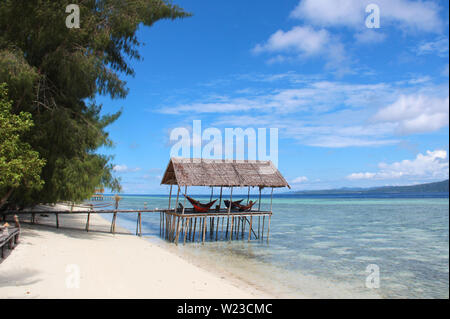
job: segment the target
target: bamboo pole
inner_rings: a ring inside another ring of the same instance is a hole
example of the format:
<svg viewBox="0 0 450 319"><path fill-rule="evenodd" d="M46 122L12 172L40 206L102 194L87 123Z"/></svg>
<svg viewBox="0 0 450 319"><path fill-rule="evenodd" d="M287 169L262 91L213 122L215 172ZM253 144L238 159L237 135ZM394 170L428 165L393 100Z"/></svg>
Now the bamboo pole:
<svg viewBox="0 0 450 319"><path fill-rule="evenodd" d="M226 233L225 237L227 238L228 237L228 233L230 217L229 217L231 209L232 203L232 197L233 187L231 187L230 194L230 201L229 206L227 212L227 224ZM231 238L231 233L230 236ZM232 229L231 230L232 232Z"/></svg>
<svg viewBox="0 0 450 319"><path fill-rule="evenodd" d="M218 238L218 228L220 221L220 217L217 217L216 228L216 234L215 239L217 242Z"/></svg>
<svg viewBox="0 0 450 319"><path fill-rule="evenodd" d="M197 217L195 217L194 224L193 236L193 240L191 241L195 242L195 237L196 227L197 221Z"/></svg>
<svg viewBox="0 0 450 319"><path fill-rule="evenodd" d="M250 224L249 228L248 241L252 240L251 239L252 225L253 216L250 216Z"/></svg>
<svg viewBox="0 0 450 319"><path fill-rule="evenodd" d="M187 243L186 242L187 233L188 225L190 222L190 218L186 218L185 227L184 236L184 240L183 244Z"/></svg>
<svg viewBox="0 0 450 319"><path fill-rule="evenodd" d="M171 202L172 188L173 185L171 183L170 188L169 199L168 208L170 211L171 206Z"/></svg>
<svg viewBox="0 0 450 319"><path fill-rule="evenodd" d="M258 207L258 211L261 211L261 186L259 189L259 200Z"/></svg>
<svg viewBox="0 0 450 319"><path fill-rule="evenodd" d="M271 216L272 215L269 215L268 229L267 234L267 243L269 243L270 226Z"/></svg>
<svg viewBox="0 0 450 319"><path fill-rule="evenodd" d="M262 228L261 239L265 238L264 237L264 228L265 218L265 214L263 217Z"/></svg>
<svg viewBox="0 0 450 319"><path fill-rule="evenodd" d="M270 208L270 212L272 212L272 205L273 191L274 188L272 187L271 191L271 195Z"/></svg>
<svg viewBox="0 0 450 319"><path fill-rule="evenodd" d="M205 240L206 226L206 217L203 217L203 230L202 239L202 243L203 245Z"/></svg>
<svg viewBox="0 0 450 319"><path fill-rule="evenodd" d="M178 210L178 204L179 198L180 188L178 185L178 190L177 195L175 209L174 207L175 214Z"/></svg>
<svg viewBox="0 0 450 319"><path fill-rule="evenodd" d="M258 216L258 237L257 237L259 240L260 236L260 216Z"/></svg>
<svg viewBox="0 0 450 319"><path fill-rule="evenodd" d="M220 190L219 205L219 211L220 211L222 199L222 188L223 188L221 185Z"/></svg>
<svg viewBox="0 0 450 319"><path fill-rule="evenodd" d="M179 236L180 230L180 217L177 218L176 234L175 241L177 245L178 243ZM184 199L182 213L183 216L184 214L186 204L187 186L185 186ZM183 217L182 220L183 221L184 221Z"/></svg>

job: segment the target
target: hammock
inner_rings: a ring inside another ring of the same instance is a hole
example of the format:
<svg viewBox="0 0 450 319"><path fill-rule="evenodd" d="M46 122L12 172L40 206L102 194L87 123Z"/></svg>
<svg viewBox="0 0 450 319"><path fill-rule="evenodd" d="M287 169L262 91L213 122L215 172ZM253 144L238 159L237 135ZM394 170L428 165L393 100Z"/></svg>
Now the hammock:
<svg viewBox="0 0 450 319"><path fill-rule="evenodd" d="M250 211L253 206L257 201L253 202L251 201L247 204L249 205L243 205L237 204L239 211L243 212Z"/></svg>
<svg viewBox="0 0 450 319"><path fill-rule="evenodd" d="M232 204L231 208L234 209L238 209L239 207L237 206L241 204L240 203L244 200L242 198L241 200L235 201L232 202ZM229 207L230 203L230 201L228 200L224 200L224 203L227 208Z"/></svg>
<svg viewBox="0 0 450 319"><path fill-rule="evenodd" d="M184 195L192 205L194 207L194 211L204 213L208 211L211 207L217 200L217 199L208 203L204 204L186 195Z"/></svg>

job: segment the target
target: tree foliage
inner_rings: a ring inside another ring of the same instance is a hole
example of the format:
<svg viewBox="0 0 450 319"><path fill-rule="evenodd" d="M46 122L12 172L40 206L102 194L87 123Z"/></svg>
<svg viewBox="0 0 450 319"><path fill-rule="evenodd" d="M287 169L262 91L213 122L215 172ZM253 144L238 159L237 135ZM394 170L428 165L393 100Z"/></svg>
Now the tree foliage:
<svg viewBox="0 0 450 319"><path fill-rule="evenodd" d="M44 185L40 190L36 189L24 196L21 190L25 185L21 185L13 195L14 201L26 204L67 200L76 201L88 197L98 185L120 189L119 181L112 174L111 157L95 153L99 147L113 145L105 128L120 116L120 112L108 115L101 115L101 106L94 101L97 94L108 95L112 98L124 98L127 94L126 84L120 75L133 75L134 71L130 64L131 59L141 59L138 50L141 44L135 33L141 25L150 26L160 19L174 19L190 16L181 9L165 0L81 0L77 2L72 0L2 0L0 4L0 82L7 82L9 89L9 95L13 101L12 113L29 112L35 124L23 139L47 161L41 175ZM68 29L65 23L67 15L65 8L70 2L80 6L80 28Z"/></svg>
<svg viewBox="0 0 450 319"><path fill-rule="evenodd" d="M0 84L0 180L0 208L2 207L14 189L23 184L28 191L34 190L38 190L42 187L43 183L40 177L41 170L45 163L45 160L39 158L38 152L32 150L30 145L22 141L21 138L25 132L29 131L33 124L30 113L22 112L17 115L11 113L12 103L7 97L6 83Z"/></svg>

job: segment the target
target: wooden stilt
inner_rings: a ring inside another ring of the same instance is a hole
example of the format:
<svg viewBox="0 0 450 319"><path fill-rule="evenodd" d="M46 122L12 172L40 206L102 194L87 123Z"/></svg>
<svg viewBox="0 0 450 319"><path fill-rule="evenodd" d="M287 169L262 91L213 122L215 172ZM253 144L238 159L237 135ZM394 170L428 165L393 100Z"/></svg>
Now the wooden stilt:
<svg viewBox="0 0 450 319"><path fill-rule="evenodd" d="M90 212L88 212L87 217L86 226L85 228L88 233L89 231L89 226L90 216Z"/></svg>
<svg viewBox="0 0 450 319"><path fill-rule="evenodd" d="M228 232L230 216L229 217L230 213L232 204L232 197L233 187L231 187L230 192L230 204L228 208L227 215L228 215L227 222L226 237L228 237ZM230 237L231 239L232 227L231 225Z"/></svg>
<svg viewBox="0 0 450 319"><path fill-rule="evenodd" d="M222 199L222 188L224 187L221 187L220 190L219 205L219 211L220 211Z"/></svg>
<svg viewBox="0 0 450 319"><path fill-rule="evenodd" d="M269 241L270 227L271 215L269 215L268 227L267 236L267 244Z"/></svg>
<svg viewBox="0 0 450 319"><path fill-rule="evenodd" d="M265 216L263 216L262 228L261 239L265 238L264 237L264 230Z"/></svg>
<svg viewBox="0 0 450 319"><path fill-rule="evenodd" d="M218 238L218 227L220 222L220 218L218 217L217 216L216 227L216 234L215 239L217 242Z"/></svg>
<svg viewBox="0 0 450 319"><path fill-rule="evenodd" d="M261 211L261 192L262 188L260 186L259 191L259 196L258 207L258 211Z"/></svg>
<svg viewBox="0 0 450 319"><path fill-rule="evenodd" d="M271 195L270 208L270 212L272 212L272 205L273 191L274 188L272 187L271 191ZM270 220L270 217L269 218Z"/></svg>
<svg viewBox="0 0 450 319"><path fill-rule="evenodd" d="M252 225L253 216L250 216L250 223L249 228L248 241L252 240L251 239Z"/></svg>
<svg viewBox="0 0 450 319"><path fill-rule="evenodd" d="M230 240L234 239L233 238L234 219L234 215L232 215L231 218L231 223L230 236ZM231 204L230 205L231 207Z"/></svg>
<svg viewBox="0 0 450 319"><path fill-rule="evenodd" d="M260 216L258 216L258 237L256 238L260 239Z"/></svg>
<svg viewBox="0 0 450 319"><path fill-rule="evenodd" d="M177 227L177 231L175 241L177 245L178 243L180 228L179 221L178 220ZM182 211L182 215L184 215L186 204L186 198L185 196L184 198L183 208ZM184 195L186 196L187 194L187 186L185 186L185 191ZM185 219L183 218L182 218L183 220Z"/></svg>
<svg viewBox="0 0 450 319"><path fill-rule="evenodd" d="M55 213L56 217L56 228L59 228L59 214L57 213Z"/></svg>
<svg viewBox="0 0 450 319"><path fill-rule="evenodd" d="M170 185L169 201L168 206L169 211L171 208L171 202L172 188L173 185Z"/></svg>
<svg viewBox="0 0 450 319"><path fill-rule="evenodd" d="M138 215L139 217L138 216L139 220L139 236L142 236L142 223L141 214L139 211Z"/></svg>
<svg viewBox="0 0 450 319"><path fill-rule="evenodd" d="M194 223L193 236L193 240L191 241L195 242L195 237L196 227L197 221L197 217L195 217Z"/></svg>
<svg viewBox="0 0 450 319"><path fill-rule="evenodd" d="M203 245L205 240L206 226L206 217L203 217L203 230L202 239L202 243Z"/></svg>
<svg viewBox="0 0 450 319"><path fill-rule="evenodd" d="M184 241L183 244L187 243L186 242L187 233L188 225L190 222L190 218L186 218L185 225L184 237Z"/></svg>

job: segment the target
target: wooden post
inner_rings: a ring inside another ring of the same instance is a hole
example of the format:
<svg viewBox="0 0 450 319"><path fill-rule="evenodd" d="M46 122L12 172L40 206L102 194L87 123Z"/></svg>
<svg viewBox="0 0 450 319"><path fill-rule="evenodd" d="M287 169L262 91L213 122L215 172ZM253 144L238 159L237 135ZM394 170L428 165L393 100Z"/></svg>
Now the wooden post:
<svg viewBox="0 0 450 319"><path fill-rule="evenodd" d="M264 228L265 218L265 214L263 217L262 228L261 239L263 239L264 235Z"/></svg>
<svg viewBox="0 0 450 319"><path fill-rule="evenodd" d="M272 212L272 205L273 191L274 188L272 187L271 191L271 195L270 208L270 212ZM270 221L270 216L269 219Z"/></svg>
<svg viewBox="0 0 450 319"><path fill-rule="evenodd" d="M218 228L220 221L220 217L217 217L216 228L216 234L215 239L217 242L218 236Z"/></svg>
<svg viewBox="0 0 450 319"><path fill-rule="evenodd" d="M90 204L91 207L90 207L87 218L86 226L86 230L88 233L89 229L90 213L90 211L94 210L93 209L93 204Z"/></svg>
<svg viewBox="0 0 450 319"><path fill-rule="evenodd" d="M259 187L259 200L258 207L258 211L261 211L261 187Z"/></svg>
<svg viewBox="0 0 450 319"><path fill-rule="evenodd" d="M260 237L260 214L258 217L258 240Z"/></svg>
<svg viewBox="0 0 450 319"><path fill-rule="evenodd" d="M170 211L171 206L171 202L172 188L173 185L171 183L170 188L169 199L168 208Z"/></svg>
<svg viewBox="0 0 450 319"><path fill-rule="evenodd" d="M203 245L205 240L206 226L206 217L203 217L203 228L202 239L202 243Z"/></svg>
<svg viewBox="0 0 450 319"><path fill-rule="evenodd" d="M121 198L116 194L115 197L115 210L113 214L113 217L111 225L111 231L113 234L115 233L116 219L117 212L119 204L119 202Z"/></svg>
<svg viewBox="0 0 450 319"><path fill-rule="evenodd" d="M251 216L250 219L249 233L248 237L248 241L252 240L251 239L252 226L252 222L253 216Z"/></svg>
<svg viewBox="0 0 450 319"><path fill-rule="evenodd" d="M139 214L139 236L142 236L142 225L141 212L137 213Z"/></svg>
<svg viewBox="0 0 450 319"><path fill-rule="evenodd" d="M176 203L175 208L174 206L175 214L178 210L178 204L179 198L180 188L178 185L178 190L177 194Z"/></svg>
<svg viewBox="0 0 450 319"><path fill-rule="evenodd" d="M269 215L268 229L267 234L267 244L269 241L270 227L271 215Z"/></svg>
<svg viewBox="0 0 450 319"><path fill-rule="evenodd" d="M56 227L59 228L59 218L58 213L55 213L56 217Z"/></svg>
<svg viewBox="0 0 450 319"><path fill-rule="evenodd" d="M178 217L177 225L176 236L175 241L177 245L178 243L179 235L180 231L180 227L179 220L180 222L180 217ZM186 185L185 187L184 200L183 204L182 215L184 215L186 205L187 187ZM184 221L184 219L182 216L182 221Z"/></svg>
<svg viewBox="0 0 450 319"><path fill-rule="evenodd" d="M231 187L230 194L230 201L227 213L228 217L227 215L227 224L226 233L225 237L227 238L228 237L229 221L230 217L229 217L231 209L232 203L232 197L233 187ZM231 230L232 232L232 229Z"/></svg>
<svg viewBox="0 0 450 319"><path fill-rule="evenodd" d="M219 205L219 212L220 212L222 197L222 185L220 189Z"/></svg>
<svg viewBox="0 0 450 319"><path fill-rule="evenodd" d="M195 237L196 227L197 221L197 217L195 217L194 224L193 237L192 241L195 242Z"/></svg>
<svg viewBox="0 0 450 319"><path fill-rule="evenodd" d="M190 222L190 218L186 218L185 225L184 236L184 240L183 244L187 243L186 242L187 232L188 226Z"/></svg>

